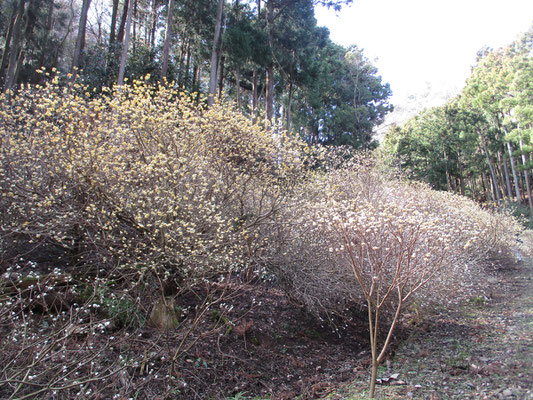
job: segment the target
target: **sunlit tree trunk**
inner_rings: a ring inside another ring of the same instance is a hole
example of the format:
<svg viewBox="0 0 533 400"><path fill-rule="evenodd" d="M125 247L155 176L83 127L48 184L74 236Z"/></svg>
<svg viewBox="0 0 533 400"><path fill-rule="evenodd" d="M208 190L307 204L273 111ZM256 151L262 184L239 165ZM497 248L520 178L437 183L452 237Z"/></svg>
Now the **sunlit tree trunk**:
<svg viewBox="0 0 533 400"><path fill-rule="evenodd" d="M217 74L218 67L217 63L219 50L219 46L220 36L222 21L222 16L224 4L224 0L218 0L218 5L217 12L215 29L213 38L213 42L211 56L211 69L210 74L209 89L208 106L212 106L214 104L216 92Z"/></svg>
<svg viewBox="0 0 533 400"><path fill-rule="evenodd" d="M521 202L521 198L520 183L519 175L516 169L515 164L512 147L510 142L508 140L507 143L507 148L508 150L511 167L515 189L516 196L516 200L519 204Z"/></svg>
<svg viewBox="0 0 533 400"><path fill-rule="evenodd" d="M524 151L524 145L522 136L520 136L519 139L520 148L522 153L522 161L524 168L524 172L526 188L528 196L528 201L530 209L530 214L533 213L533 201L531 189L531 183L530 181L529 172L527 168L528 162L526 154Z"/></svg>
<svg viewBox="0 0 533 400"><path fill-rule="evenodd" d="M125 35L123 43L120 63L119 72L117 83L121 87L124 83L124 77L128 51L130 37L130 33L132 18L132 6L131 2L134 0L125 0L130 3L127 7L125 3L125 6L128 10L125 31Z"/></svg>
<svg viewBox="0 0 533 400"><path fill-rule="evenodd" d="M501 201L501 200L499 192L498 184L494 167L490 159L490 156L486 145L486 141L484 136L485 135L481 134L481 141L486 158L490 173L492 182L492 186L494 195L494 198L499 205Z"/></svg>
<svg viewBox="0 0 533 400"><path fill-rule="evenodd" d="M77 36L73 59L71 70L71 82L75 81L77 76L81 55L84 48L85 42L85 37L89 6L90 6L91 0L83 0L79 23L78 33Z"/></svg>
<svg viewBox="0 0 533 400"><path fill-rule="evenodd" d="M167 23L166 25L165 40L163 50L162 63L161 78L163 82L166 79L167 75L169 54L170 50L170 44L172 32L173 11L174 7L174 0L169 0L168 5Z"/></svg>
<svg viewBox="0 0 533 400"><path fill-rule="evenodd" d="M123 43L127 22L128 17L130 14L129 15L130 4L130 0L124 0L123 10L122 11L122 15L117 36L117 41L121 43Z"/></svg>

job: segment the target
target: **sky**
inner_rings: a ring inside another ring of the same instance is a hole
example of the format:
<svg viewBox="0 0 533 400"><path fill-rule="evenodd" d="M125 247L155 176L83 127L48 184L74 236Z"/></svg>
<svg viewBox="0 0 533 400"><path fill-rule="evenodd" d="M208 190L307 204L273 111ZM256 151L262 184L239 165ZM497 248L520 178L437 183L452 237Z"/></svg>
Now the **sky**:
<svg viewBox="0 0 533 400"><path fill-rule="evenodd" d="M398 105L407 102L410 95L418 95L429 90L434 92L434 99L459 92L469 74L477 53L484 45L493 48L502 47L520 37L533 23L533 0L354 0L350 7L344 6L337 16L333 10L317 9L316 16L319 25L329 27L332 41L346 46L355 44L364 49L364 54L373 61L384 81L390 83L393 92L392 103Z"/></svg>

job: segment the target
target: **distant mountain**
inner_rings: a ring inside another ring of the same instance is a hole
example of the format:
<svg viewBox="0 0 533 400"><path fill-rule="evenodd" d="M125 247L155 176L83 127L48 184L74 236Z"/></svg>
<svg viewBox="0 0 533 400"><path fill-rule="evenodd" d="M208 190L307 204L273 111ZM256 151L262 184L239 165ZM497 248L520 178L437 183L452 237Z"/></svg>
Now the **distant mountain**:
<svg viewBox="0 0 533 400"><path fill-rule="evenodd" d="M460 87L441 89L434 89L431 83L427 82L426 87L422 90L396 100L393 99L394 111L387 116L383 124L379 125L374 131L374 136L377 140L381 141L388 130L393 125L401 125L421 111L425 109L444 104L448 100L452 98L459 93Z"/></svg>

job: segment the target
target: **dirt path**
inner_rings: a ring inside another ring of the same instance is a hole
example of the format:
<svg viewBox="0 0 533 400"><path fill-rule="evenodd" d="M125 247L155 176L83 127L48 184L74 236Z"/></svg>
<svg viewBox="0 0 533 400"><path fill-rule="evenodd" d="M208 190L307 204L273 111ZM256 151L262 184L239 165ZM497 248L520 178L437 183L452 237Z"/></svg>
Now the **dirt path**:
<svg viewBox="0 0 533 400"><path fill-rule="evenodd" d="M378 387L378 398L393 399L423 399L434 400L457 399L533 399L533 258L529 257L518 265L497 267L488 277L488 296L476 297L456 310L441 314L420 326L397 350L393 359L380 369L381 378L394 377L389 382ZM350 395L334 395L329 398L357 400L366 392L366 374L362 375L360 381L355 382Z"/></svg>
<svg viewBox="0 0 533 400"><path fill-rule="evenodd" d="M405 398L432 399L533 399L533 258L528 258L516 266L505 266L494 271L488 279L489 297L476 297L456 311L446 313L431 321L401 345L389 367L390 373L400 373L399 380L405 381L406 385L392 386L382 391Z"/></svg>

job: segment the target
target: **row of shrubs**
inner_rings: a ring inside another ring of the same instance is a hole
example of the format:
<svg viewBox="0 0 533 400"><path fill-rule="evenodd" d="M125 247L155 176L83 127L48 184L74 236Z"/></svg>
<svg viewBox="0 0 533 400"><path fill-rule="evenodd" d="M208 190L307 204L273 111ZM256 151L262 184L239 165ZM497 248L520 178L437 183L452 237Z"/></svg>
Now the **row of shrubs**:
<svg viewBox="0 0 533 400"><path fill-rule="evenodd" d="M519 227L508 215L486 212L465 198L430 190L427 186L401 181L380 170L368 156L351 157L312 149L296 138L283 133L273 134L223 104L208 109L171 89L137 82L102 96L94 96L78 88L61 88L57 84L26 88L10 99L1 99L0 120L1 255L5 262L22 241L64 249L72 265L119 269L142 276L154 274L164 281L171 279L183 287L217 273L259 267L275 273L309 308L340 309L361 298L339 229L342 224L357 243L366 246L361 261L367 276L375 263L391 263L383 271L392 271L403 246L411 246L417 264L439 265L439 277L426 287L437 297L447 286L463 286L475 279L468 267L493 253L510 252Z"/></svg>
<svg viewBox="0 0 533 400"><path fill-rule="evenodd" d="M250 121L224 103L206 109L202 99L141 81L97 95L77 86L61 87L56 81L45 86L22 87L16 95L0 95L0 266L4 269L0 286L0 328L9 357L2 372L10 386L29 398L55 390L70 398L79 388L55 360L65 359L71 346L79 346L77 335L111 330L107 317L116 316L112 329L145 323L151 311L175 305L172 296L227 275L270 276L295 300L320 316L350 318L355 310L374 310L376 322L389 315L396 321L400 309L409 302L447 304L475 292L484 278L481 264L495 255L511 255L521 227L509 215L483 210L468 199L402 180L380 166L371 156L309 146L294 136ZM120 376L129 363L109 356L114 344L85 340L86 379L76 379L84 387L94 387L93 360L102 358L100 373L108 378ZM42 299L40 309L49 310L53 286L71 287L71 304L64 298L53 306L62 313L50 320L33 324L24 315L29 299L24 290ZM214 299L212 293L190 317L190 325L167 357L171 359L168 375L172 376L174 365ZM19 357L41 343L61 343L35 359ZM44 281L28 275L28 269L39 269L40 262L55 270ZM125 389L117 379L97 389L104 393ZM31 376L41 377L42 389L32 391ZM109 309L97 319L95 309ZM137 370L144 360L130 362Z"/></svg>

